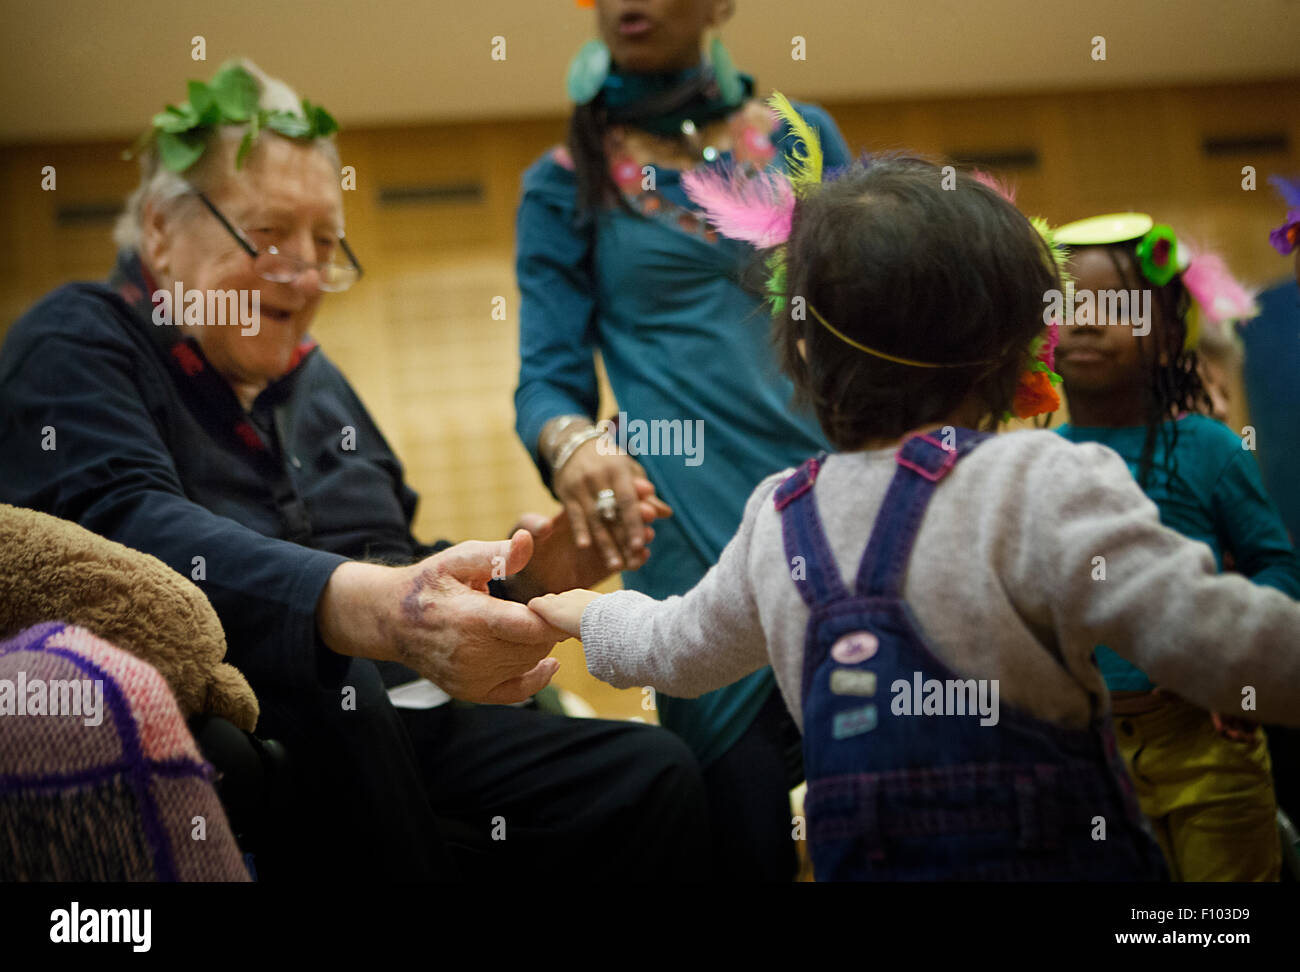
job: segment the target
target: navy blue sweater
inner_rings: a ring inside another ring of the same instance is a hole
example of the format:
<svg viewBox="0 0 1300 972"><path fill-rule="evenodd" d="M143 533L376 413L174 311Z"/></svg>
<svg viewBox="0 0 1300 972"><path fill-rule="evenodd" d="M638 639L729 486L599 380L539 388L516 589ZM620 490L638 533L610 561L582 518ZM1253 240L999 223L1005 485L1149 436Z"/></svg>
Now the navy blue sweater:
<svg viewBox="0 0 1300 972"><path fill-rule="evenodd" d="M406 564L445 544L421 546L409 531L418 496L404 483L402 467L348 381L317 347L306 345L294 369L264 390L246 414L228 385L215 374L185 328L153 325L138 260L123 257L110 284L68 284L47 295L12 326L0 351L0 501L48 512L158 558L198 584L212 602L226 631L230 660L256 687L331 683L341 677L347 661L319 644L314 617L317 601L333 569L350 557ZM354 442L345 442L344 427L355 429Z"/></svg>

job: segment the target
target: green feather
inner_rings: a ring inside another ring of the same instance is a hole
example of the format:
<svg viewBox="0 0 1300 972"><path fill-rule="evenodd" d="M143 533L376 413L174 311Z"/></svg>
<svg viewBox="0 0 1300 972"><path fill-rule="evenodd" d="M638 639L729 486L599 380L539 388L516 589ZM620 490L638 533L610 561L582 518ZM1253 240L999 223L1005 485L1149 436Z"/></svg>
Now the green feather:
<svg viewBox="0 0 1300 972"><path fill-rule="evenodd" d="M1046 220L1040 217L1033 217L1030 221L1032 226L1039 234L1050 249L1057 271L1061 278L1063 285L1073 280L1067 269L1070 254L1067 248L1055 242L1054 234Z"/></svg>
<svg viewBox="0 0 1300 972"><path fill-rule="evenodd" d="M784 247L777 247L767 257L766 264L769 274L765 288L774 316L784 313L786 305L786 272L785 251Z"/></svg>

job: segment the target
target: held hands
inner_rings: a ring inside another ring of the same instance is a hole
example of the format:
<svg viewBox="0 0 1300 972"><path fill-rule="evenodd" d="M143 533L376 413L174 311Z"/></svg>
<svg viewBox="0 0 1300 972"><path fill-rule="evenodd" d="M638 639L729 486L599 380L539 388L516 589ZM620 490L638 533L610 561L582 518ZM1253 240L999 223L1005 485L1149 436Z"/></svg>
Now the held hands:
<svg viewBox="0 0 1300 972"><path fill-rule="evenodd" d="M533 534L534 552L529 565L508 582L509 596L522 601L547 593L594 586L610 575L615 568L610 567L604 551L589 541L581 544L580 529L586 529L580 522L576 524L568 504L559 514L549 518L537 513L523 514L515 527ZM645 478L632 478L631 485L634 502L632 507L643 542L648 545L655 535L650 524L657 518L672 515L672 509L655 495L653 485ZM639 569L651 555L648 547L643 545L625 561L625 569Z"/></svg>
<svg viewBox="0 0 1300 972"><path fill-rule="evenodd" d="M657 504L658 516L671 515L671 509L655 496L641 465L625 453L601 454L598 439L582 444L554 475L552 485L568 516L576 546L581 550L591 549L604 561L606 573L622 569L637 569L644 561L644 548L652 539L640 506L647 501ZM613 495L612 503L601 504L602 490Z"/></svg>
<svg viewBox="0 0 1300 972"><path fill-rule="evenodd" d="M591 602L603 595L589 590L570 590L563 593L553 593L535 598L528 602L528 607L552 626L567 633L570 637L580 637L581 622L584 611Z"/></svg>
<svg viewBox="0 0 1300 972"><path fill-rule="evenodd" d="M348 656L397 661L415 670L454 697L473 702L505 704L526 700L549 683L560 664L547 656L558 641L578 633L583 608L594 592L571 589L595 585L620 566L636 570L650 557L646 546L655 534L649 523L673 512L644 477L625 468L616 493L637 530L636 542L624 560L592 542L583 507L569 504L553 518L525 513L509 541L460 543L407 568L347 561L333 572L317 604L316 621L320 638L329 649ZM566 627L554 626L521 602L553 591L567 591L568 604L584 598L571 619L572 607L565 608ZM512 601L490 596L488 581L503 580ZM640 466L625 456L607 457L630 463L640 475ZM611 528L626 539L625 520Z"/></svg>
<svg viewBox="0 0 1300 972"><path fill-rule="evenodd" d="M349 561L334 570L318 603L316 614L319 633L326 646L339 654L400 662L422 674L456 698L483 703L511 703L525 700L547 685L560 664L546 655L567 635L521 604L488 595L488 580L520 573L533 554L533 536L526 530L517 530L508 542L465 541L404 569Z"/></svg>

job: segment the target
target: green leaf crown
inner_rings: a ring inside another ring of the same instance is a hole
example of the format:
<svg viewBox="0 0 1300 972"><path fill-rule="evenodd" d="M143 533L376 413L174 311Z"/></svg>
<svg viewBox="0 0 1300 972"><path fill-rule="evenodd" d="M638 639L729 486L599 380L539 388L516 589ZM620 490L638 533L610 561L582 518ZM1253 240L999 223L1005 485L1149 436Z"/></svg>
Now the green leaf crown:
<svg viewBox="0 0 1300 972"><path fill-rule="evenodd" d="M328 137L339 130L338 123L324 108L305 99L301 103L301 113L284 110L268 110L259 106L259 86L253 75L242 64L227 64L207 83L192 80L188 82L188 100L178 105L170 105L154 116L151 126L125 155L130 158L154 143L163 167L180 174L194 165L204 153L211 133L218 125L243 124L248 126L236 156L236 169L241 167L261 129L269 129L290 139L312 139Z"/></svg>

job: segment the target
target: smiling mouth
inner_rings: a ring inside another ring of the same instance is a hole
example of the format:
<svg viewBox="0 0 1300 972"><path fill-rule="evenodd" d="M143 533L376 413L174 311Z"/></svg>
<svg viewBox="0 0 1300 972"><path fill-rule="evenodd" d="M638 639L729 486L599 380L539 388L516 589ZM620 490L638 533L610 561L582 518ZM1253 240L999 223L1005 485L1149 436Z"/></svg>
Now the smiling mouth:
<svg viewBox="0 0 1300 972"><path fill-rule="evenodd" d="M618 21L617 29L620 35L627 37L641 37L652 29L653 25L649 18L643 13L629 12L621 15Z"/></svg>
<svg viewBox="0 0 1300 972"><path fill-rule="evenodd" d="M1074 348L1060 348L1057 352L1058 359L1063 362L1088 364L1104 362L1110 355L1098 349L1085 347L1076 347Z"/></svg>
<svg viewBox="0 0 1300 972"><path fill-rule="evenodd" d="M291 312L279 309L263 307L261 313L261 318L281 323L286 323L290 321L293 316Z"/></svg>

